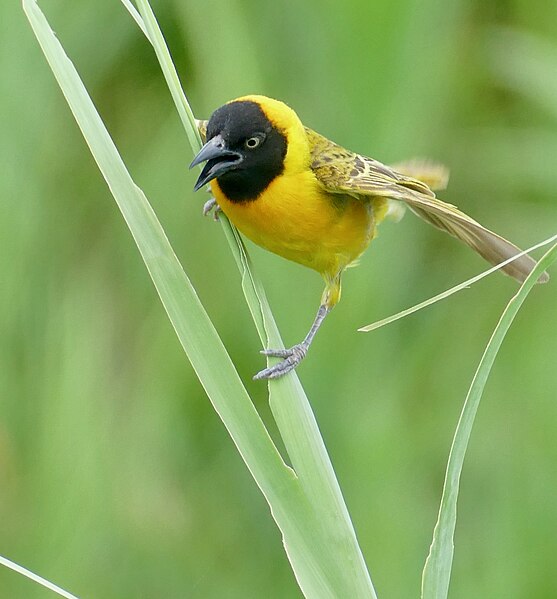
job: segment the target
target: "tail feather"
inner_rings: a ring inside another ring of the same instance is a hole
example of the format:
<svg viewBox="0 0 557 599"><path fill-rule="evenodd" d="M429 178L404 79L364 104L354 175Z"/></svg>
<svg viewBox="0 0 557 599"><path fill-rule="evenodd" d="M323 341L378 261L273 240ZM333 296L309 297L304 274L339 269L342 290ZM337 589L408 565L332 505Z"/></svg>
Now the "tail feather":
<svg viewBox="0 0 557 599"><path fill-rule="evenodd" d="M433 191L438 191L446 189L449 178L449 169L443 165L427 159L412 159L392 166L393 170L406 176L417 180L425 184Z"/></svg>

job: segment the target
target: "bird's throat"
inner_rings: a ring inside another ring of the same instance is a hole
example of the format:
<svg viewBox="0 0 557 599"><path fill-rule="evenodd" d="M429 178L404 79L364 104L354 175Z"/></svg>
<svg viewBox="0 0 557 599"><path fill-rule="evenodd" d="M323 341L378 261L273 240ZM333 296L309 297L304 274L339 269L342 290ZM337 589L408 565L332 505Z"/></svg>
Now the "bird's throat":
<svg viewBox="0 0 557 599"><path fill-rule="evenodd" d="M265 191L274 179L278 177L282 173L283 167L281 163L280 168L264 169L249 169L234 171L227 173L221 177L217 178L218 185L223 194L233 203L240 203L254 201Z"/></svg>

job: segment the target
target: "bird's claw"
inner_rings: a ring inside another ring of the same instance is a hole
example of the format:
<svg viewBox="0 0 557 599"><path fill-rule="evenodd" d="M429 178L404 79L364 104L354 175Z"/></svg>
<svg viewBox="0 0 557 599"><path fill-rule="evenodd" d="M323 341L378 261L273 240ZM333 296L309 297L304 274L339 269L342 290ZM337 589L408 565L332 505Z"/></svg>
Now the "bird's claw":
<svg viewBox="0 0 557 599"><path fill-rule="evenodd" d="M208 201L206 201L203 207L203 216L208 216L213 210L213 219L218 222L219 218L219 213L221 210L220 206L216 202L215 198L211 197Z"/></svg>
<svg viewBox="0 0 557 599"><path fill-rule="evenodd" d="M282 361L259 372L253 377L254 380L269 379L274 379L284 375L296 368L303 359L307 353L308 345L301 343L287 349L266 349L259 352L266 356L282 358Z"/></svg>

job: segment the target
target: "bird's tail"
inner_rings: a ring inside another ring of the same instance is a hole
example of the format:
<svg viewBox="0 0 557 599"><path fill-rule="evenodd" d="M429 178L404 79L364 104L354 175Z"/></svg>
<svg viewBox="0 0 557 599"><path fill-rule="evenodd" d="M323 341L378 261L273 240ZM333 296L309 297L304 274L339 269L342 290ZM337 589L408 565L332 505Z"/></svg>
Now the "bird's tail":
<svg viewBox="0 0 557 599"><path fill-rule="evenodd" d="M424 183L433 191L438 191L446 189L449 178L449 172L448 168L441 164L425 159L414 159L405 161L392 166L393 170Z"/></svg>
<svg viewBox="0 0 557 599"><path fill-rule="evenodd" d="M413 159L396 164L390 168L400 174L411 179L415 179L415 183L418 191L432 195L431 191L437 191L445 189L447 187L449 176L449 171L445 166L426 159ZM396 222L400 221L404 215L406 210L406 205L402 202L389 198L386 212L383 218ZM423 189L422 183L428 187Z"/></svg>

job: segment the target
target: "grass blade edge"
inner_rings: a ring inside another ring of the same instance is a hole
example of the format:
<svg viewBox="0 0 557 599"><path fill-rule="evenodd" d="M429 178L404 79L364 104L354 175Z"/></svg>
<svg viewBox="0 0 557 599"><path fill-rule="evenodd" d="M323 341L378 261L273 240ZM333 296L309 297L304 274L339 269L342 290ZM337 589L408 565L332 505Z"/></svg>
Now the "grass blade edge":
<svg viewBox="0 0 557 599"><path fill-rule="evenodd" d="M438 519L434 529L432 544L424 568L422 578L422 599L447 599L454 551L454 533L456 525L458 492L465 455L475 417L483 391L495 359L503 341L519 309L534 286L541 273L557 260L557 243L547 251L507 305L487 345L471 383L456 429L449 455Z"/></svg>

